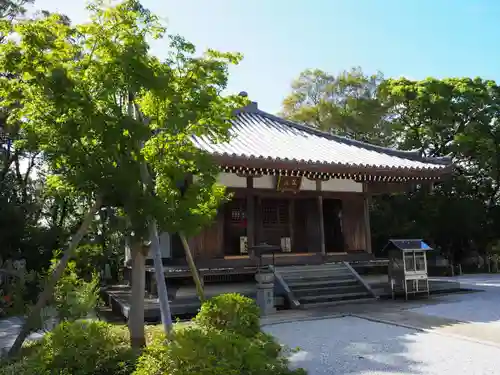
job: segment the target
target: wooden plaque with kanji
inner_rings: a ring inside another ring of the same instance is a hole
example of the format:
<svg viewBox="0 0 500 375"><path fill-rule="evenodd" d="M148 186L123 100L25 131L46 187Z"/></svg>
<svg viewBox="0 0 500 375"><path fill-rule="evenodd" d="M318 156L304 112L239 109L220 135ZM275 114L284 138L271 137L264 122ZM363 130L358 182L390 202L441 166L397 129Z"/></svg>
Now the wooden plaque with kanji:
<svg viewBox="0 0 500 375"><path fill-rule="evenodd" d="M278 177L277 186L277 190L279 191L298 192L300 189L302 178L303 177L297 176L280 176Z"/></svg>

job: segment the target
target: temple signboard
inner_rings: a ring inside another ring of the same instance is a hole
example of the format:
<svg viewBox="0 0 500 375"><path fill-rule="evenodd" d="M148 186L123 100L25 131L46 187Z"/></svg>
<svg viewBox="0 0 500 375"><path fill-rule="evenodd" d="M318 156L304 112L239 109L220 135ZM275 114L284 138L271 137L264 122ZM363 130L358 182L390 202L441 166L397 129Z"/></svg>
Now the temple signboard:
<svg viewBox="0 0 500 375"><path fill-rule="evenodd" d="M303 177L297 176L279 176L277 182L277 190L283 192L298 192L300 189L302 178Z"/></svg>

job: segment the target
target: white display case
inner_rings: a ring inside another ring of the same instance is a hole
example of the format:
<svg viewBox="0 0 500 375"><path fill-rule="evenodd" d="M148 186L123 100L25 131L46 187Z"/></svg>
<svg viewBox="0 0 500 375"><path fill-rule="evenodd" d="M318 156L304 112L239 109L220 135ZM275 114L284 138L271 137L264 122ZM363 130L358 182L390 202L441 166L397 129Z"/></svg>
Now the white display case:
<svg viewBox="0 0 500 375"><path fill-rule="evenodd" d="M404 294L406 301L409 295L423 294L430 295L427 267L427 251L432 250L423 240L417 239L391 239L384 249L387 253L389 262L388 269L388 275L393 299L397 294Z"/></svg>

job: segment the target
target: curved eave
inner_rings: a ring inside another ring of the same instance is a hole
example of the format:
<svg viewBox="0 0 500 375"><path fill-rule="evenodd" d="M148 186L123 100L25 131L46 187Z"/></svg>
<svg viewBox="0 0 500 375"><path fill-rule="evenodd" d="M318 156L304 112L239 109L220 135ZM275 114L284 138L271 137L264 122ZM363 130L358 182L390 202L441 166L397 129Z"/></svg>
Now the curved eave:
<svg viewBox="0 0 500 375"><path fill-rule="evenodd" d="M375 176L385 176L422 177L432 177L441 179L452 174L453 168L453 164L443 165L430 166L426 168L396 168L388 166L378 166L363 164L333 164L292 159L276 159L241 155L213 154L214 158L219 165L227 167L257 168L261 168L273 170L298 170L317 173L332 173L369 174Z"/></svg>

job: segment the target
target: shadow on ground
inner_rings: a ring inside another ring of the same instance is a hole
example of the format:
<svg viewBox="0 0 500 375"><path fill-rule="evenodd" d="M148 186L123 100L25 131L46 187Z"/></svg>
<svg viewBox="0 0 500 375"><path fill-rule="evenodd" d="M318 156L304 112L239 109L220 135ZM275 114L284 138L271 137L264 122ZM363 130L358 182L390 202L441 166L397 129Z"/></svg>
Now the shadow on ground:
<svg viewBox="0 0 500 375"><path fill-rule="evenodd" d="M273 324L263 328L278 338L284 344L293 348L300 347L299 351L291 355L290 359L293 367L304 367L310 375L329 374L350 374L354 375L377 374L385 374L389 375L461 373L492 374L500 365L499 348L428 333L402 327L374 322L352 316Z"/></svg>

